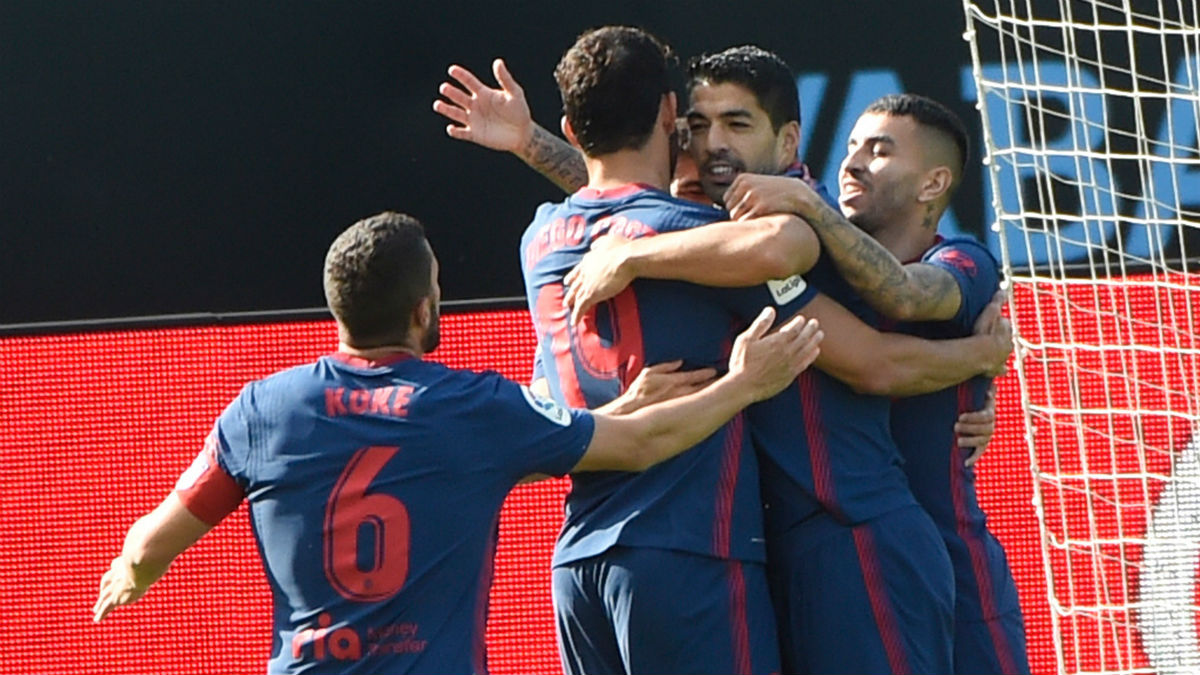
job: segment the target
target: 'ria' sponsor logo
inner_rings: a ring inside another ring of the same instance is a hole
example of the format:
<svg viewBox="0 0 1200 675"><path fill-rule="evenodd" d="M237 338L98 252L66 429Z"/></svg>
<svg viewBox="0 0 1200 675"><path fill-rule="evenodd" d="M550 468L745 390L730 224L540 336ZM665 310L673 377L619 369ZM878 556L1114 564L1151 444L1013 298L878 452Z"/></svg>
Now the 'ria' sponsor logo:
<svg viewBox="0 0 1200 675"><path fill-rule="evenodd" d="M317 620L318 627L297 631L292 640L292 657L298 659L304 656L306 647L311 647L311 657L316 660L331 659L345 661L361 659L364 653L413 654L424 651L428 641L415 638L418 628L416 623L404 623L378 628L369 628L363 633L348 625L331 630L332 618L329 613L321 613Z"/></svg>

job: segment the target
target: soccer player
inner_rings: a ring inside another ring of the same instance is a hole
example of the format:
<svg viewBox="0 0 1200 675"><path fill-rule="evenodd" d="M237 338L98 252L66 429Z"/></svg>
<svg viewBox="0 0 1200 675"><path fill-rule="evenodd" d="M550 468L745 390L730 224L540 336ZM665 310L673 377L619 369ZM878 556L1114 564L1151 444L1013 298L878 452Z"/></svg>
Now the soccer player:
<svg viewBox="0 0 1200 675"><path fill-rule="evenodd" d="M868 106L852 130L840 173L840 213L803 184L764 176L739 176L727 196L733 215L751 217L758 213L795 212L809 222L846 280L877 310L898 323L890 329L932 339L964 336L999 286L999 268L989 251L972 237L940 238L935 228L962 179L968 156L967 135L962 121L943 105L920 95L887 95ZM913 493L938 526L954 566L956 583L954 672L962 674L1029 673L1023 622L1016 589L1002 546L989 530L975 493L975 476L954 439L954 417L982 403L989 385L987 378L975 378L950 389L893 401L891 429L901 451Z"/></svg>
<svg viewBox="0 0 1200 675"><path fill-rule="evenodd" d="M890 434L891 416L885 399L858 395L824 373L814 371L800 378L804 410L803 423L791 423L791 433L801 433L802 461L765 452L764 487L769 505L768 530L773 588L780 614L785 669L795 672L951 672L953 587L951 568L936 528L916 503L899 468L899 453ZM748 215L740 185L754 181L782 193L803 189L810 205L828 201L823 194L795 178L740 176L746 169L784 173L789 167L777 148L789 145L787 129L779 123L779 100L795 106L794 83L783 66L766 64L753 50L737 48L694 61L690 76L692 148L701 164L701 178L710 194L724 199L738 217ZM715 284L762 282L771 260L805 255L777 237L754 235L718 224L704 230L640 240L590 256L567 277L575 316L587 311L594 299L607 297L631 278L648 275ZM913 394L915 390L887 389L845 377L843 361L861 357L862 347L828 315L821 295L804 311L820 318L830 339L817 366L857 389L874 393ZM880 322L824 255L805 279L871 323ZM766 436L787 437L783 414L759 415L760 406L751 412L752 428ZM751 213L787 212L787 204L764 201ZM987 291L982 302L964 310L970 326L992 295ZM941 432L953 440L953 414ZM778 72L773 84L763 84L763 73ZM908 425L927 419L907 414ZM770 92L791 89L788 96L771 96Z"/></svg>
<svg viewBox="0 0 1200 675"><path fill-rule="evenodd" d="M756 463L745 424L739 416L685 456L640 474L602 473L575 476L566 506L566 520L554 554L553 585L558 635L565 669L571 673L771 673L779 669L777 641L766 582L761 504ZM574 407L595 407L613 399L645 363L681 359L685 368L721 366L732 330L768 304L778 304L781 317L800 309L809 297L803 289L771 295L767 288L715 290L675 283L644 283L574 325L567 321L561 278L588 249L592 240L608 231L644 234L703 225L723 216L718 210L671 198L664 190L670 178L676 112L665 47L653 36L635 28L605 27L582 34L554 70L564 104L563 133L584 153L589 184L562 203L541 205L521 241L521 257L528 297L549 389L556 399Z"/></svg>
<svg viewBox="0 0 1200 675"><path fill-rule="evenodd" d="M644 671L629 654L645 649L646 658L662 663L663 651L692 658L655 669L672 672L725 671L728 657L708 651L727 642L695 626L685 605L711 601L694 590L713 577L698 566L700 556L720 558L711 543L695 535L712 532L709 502L725 503L726 498L711 494L712 479L682 481L673 461L638 477L597 487L578 481L568 503L568 520L556 557L556 598L564 662L569 671ZM525 237L524 258L531 309L538 322L548 371L560 397L574 404L600 402L620 388L607 380L635 373L639 355L626 338L635 335L647 354L660 349L665 359L673 348L697 352L691 321L681 321L687 298L655 303L659 290L679 288L668 284L642 284L597 313L584 314L577 325L567 321L561 305L562 275L600 233L612 231L627 235L646 235L704 224L722 217L722 213L670 201L652 189L666 187L670 125L662 110L642 127L655 124L643 146L589 150L587 143L603 138L595 120L573 120L571 96L604 79L591 74L560 79L565 111L564 133L585 151L591 184L562 204L543 208ZM860 351L844 352L843 367L865 382L917 390L939 381L942 387L993 367L1010 349L1005 343L981 357L964 343L918 343L880 335L835 306L827 311L843 325ZM489 97L497 90L469 92L474 83L455 68L450 73L469 90L443 93L453 104L434 106L453 121L467 123L481 96ZM602 116L603 124L617 126L639 111L627 90L573 108ZM798 123L787 125L792 141L773 147L776 158L792 165L799 133ZM775 223L732 223L729 228L756 228L802 237L803 229ZM803 279L793 278L770 286L778 296L807 294ZM647 645L636 614L648 608L653 611L656 643ZM617 561L629 568L627 588L613 584L603 573ZM798 422L801 415L792 396L777 410L776 421ZM688 557L676 556L680 570L664 579L661 570L667 565L665 548L686 550ZM879 468L900 491L906 493L898 466L890 466L885 455ZM674 626L685 627L677 646L663 635ZM789 456L795 440L785 437L776 453ZM659 101L669 101L665 83L650 91ZM1007 336L983 336L990 347L1007 341ZM708 488L711 496L697 499L682 494ZM795 257L777 262L799 267L809 264ZM591 55L595 63L613 63L609 54ZM578 139L579 126L588 130L590 138ZM928 540L939 547L931 522ZM580 619L583 611L600 617ZM776 265L781 278L790 273Z"/></svg>
<svg viewBox="0 0 1200 675"><path fill-rule="evenodd" d="M437 263L418 222L402 214L386 213L355 223L334 241L325 260L324 292L338 326L339 346L334 354L248 384L218 419L200 454L161 505L130 527L122 550L103 577L93 615L98 622L116 607L138 600L176 557L246 499L275 603L271 673L485 673L483 633L499 507L510 489L526 475L606 470L638 471L686 449L718 429L746 405L782 389L814 358L821 335L815 324L798 317L766 336L773 315L769 308L734 342L727 374L702 391L621 416L566 409L496 375L453 370L422 358L439 343Z"/></svg>

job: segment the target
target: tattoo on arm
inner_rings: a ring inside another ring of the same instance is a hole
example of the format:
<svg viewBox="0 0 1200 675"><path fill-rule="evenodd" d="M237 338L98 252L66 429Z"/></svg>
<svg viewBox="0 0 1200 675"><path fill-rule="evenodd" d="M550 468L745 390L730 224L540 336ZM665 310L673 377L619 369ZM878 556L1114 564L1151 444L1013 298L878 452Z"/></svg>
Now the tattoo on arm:
<svg viewBox="0 0 1200 675"><path fill-rule="evenodd" d="M553 135L540 126L536 126L523 154L523 158L529 166L537 171L563 190L572 193L587 184L587 175L586 166L580 153L565 141Z"/></svg>
<svg viewBox="0 0 1200 675"><path fill-rule="evenodd" d="M955 279L945 270L926 264L903 265L885 247L850 223L832 208L824 208L812 223L828 252L847 281L874 307L888 317L911 320L953 318L961 302L960 293Z"/></svg>

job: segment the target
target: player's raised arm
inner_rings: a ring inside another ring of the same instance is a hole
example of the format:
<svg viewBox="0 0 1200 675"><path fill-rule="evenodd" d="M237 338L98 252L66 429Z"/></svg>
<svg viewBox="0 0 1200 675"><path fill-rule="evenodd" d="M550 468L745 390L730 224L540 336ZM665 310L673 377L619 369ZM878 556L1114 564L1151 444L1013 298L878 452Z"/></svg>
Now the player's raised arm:
<svg viewBox="0 0 1200 675"><path fill-rule="evenodd" d="M747 405L770 397L784 388L817 357L823 334L816 322L797 315L774 332L766 333L774 319L774 310L768 307L735 342L727 374L697 393L648 406L628 415L595 414L595 431L587 451L573 471L616 470L636 471L646 469L695 445L713 433Z"/></svg>
<svg viewBox="0 0 1200 675"><path fill-rule="evenodd" d="M742 221L725 221L687 230L630 240L599 238L576 267L564 279L568 287L564 300L575 322L593 306L616 295L636 278L676 279L709 286L730 287L752 286L774 279L782 279L809 271L819 255L819 242L811 229L798 217L788 214L774 214Z"/></svg>
<svg viewBox="0 0 1200 675"><path fill-rule="evenodd" d="M502 58L493 61L493 73L500 88L488 87L469 70L459 65L452 65L447 71L453 82L442 82L438 91L444 98L433 102L433 110L453 122L446 127L446 134L455 139L469 141L485 147L514 154L566 192L574 192L587 183L586 167L580 154L565 141L534 122L522 88L508 70Z"/></svg>
<svg viewBox="0 0 1200 675"><path fill-rule="evenodd" d="M212 526L193 515L184 505L176 493L171 492L158 507L135 522L128 532L121 552L111 563L109 570L102 577L98 597L93 608L94 621L100 621L117 607L135 602L142 597L151 585L163 575L173 560L210 530Z"/></svg>
<svg viewBox="0 0 1200 675"><path fill-rule="evenodd" d="M954 339L928 340L895 333L882 333L865 324L843 307L826 296L819 295L805 307L805 313L817 319L831 339L823 344L816 366L862 393L902 397L938 391L979 375L995 376L1001 373L1012 350L1012 325L1000 315L1003 297L999 296L985 310L976 325L976 333L970 337Z"/></svg>
<svg viewBox="0 0 1200 675"><path fill-rule="evenodd" d="M904 321L947 320L954 317L962 304L961 290L953 275L945 269L925 263L903 264L885 247L823 200L804 182L785 178L742 174L736 178L729 191L730 211L734 217L751 217L764 212L792 212L803 218L817 234L826 254L830 256L845 279L872 307L891 318Z"/></svg>

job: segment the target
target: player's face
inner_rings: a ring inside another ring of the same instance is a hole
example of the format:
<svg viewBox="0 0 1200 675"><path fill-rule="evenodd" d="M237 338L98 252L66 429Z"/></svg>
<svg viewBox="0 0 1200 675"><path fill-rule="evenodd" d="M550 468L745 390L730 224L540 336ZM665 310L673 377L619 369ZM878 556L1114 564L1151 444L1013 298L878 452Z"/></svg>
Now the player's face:
<svg viewBox="0 0 1200 675"><path fill-rule="evenodd" d="M431 267L432 284L431 303L431 321L421 339L421 346L423 353L429 353L436 349L440 342L440 287L438 283L439 265L435 255Z"/></svg>
<svg viewBox="0 0 1200 675"><path fill-rule="evenodd" d="M671 194L678 198L712 206L712 201L707 194L701 182L699 168L689 152L681 152L677 158L673 178L670 186Z"/></svg>
<svg viewBox="0 0 1200 675"><path fill-rule="evenodd" d="M851 133L839 176L839 202L844 215L863 230L872 233L882 230L890 223L904 223L919 208L918 191L926 169L917 123L911 117L869 113L860 117Z"/></svg>
<svg viewBox="0 0 1200 675"><path fill-rule="evenodd" d="M693 88L687 118L690 135L689 150L699 166L701 185L712 200L722 204L724 194L738 173L744 172L768 174L779 174L794 161L794 147L789 158L783 139L786 126L774 131L768 115L751 91L740 85L726 82L717 84L699 84Z"/></svg>

